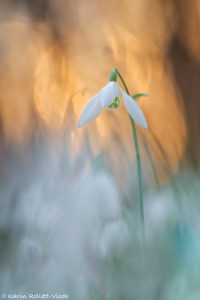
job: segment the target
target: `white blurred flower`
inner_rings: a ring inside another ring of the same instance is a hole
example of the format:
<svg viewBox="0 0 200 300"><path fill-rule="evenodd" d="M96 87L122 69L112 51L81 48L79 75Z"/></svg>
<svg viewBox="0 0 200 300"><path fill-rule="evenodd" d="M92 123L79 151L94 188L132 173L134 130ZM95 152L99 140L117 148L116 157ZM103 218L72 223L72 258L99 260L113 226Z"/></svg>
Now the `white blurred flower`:
<svg viewBox="0 0 200 300"><path fill-rule="evenodd" d="M120 95L121 95L124 101L126 109L133 120L140 126L144 128L147 128L147 124L146 120L142 111L136 102L133 98L123 91L118 84L114 81L109 81L96 95L92 97L92 98L87 104L81 113L78 125L80 127L97 118L97 117L101 112L104 109L109 107L117 109L120 105L120 99L119 101Z"/></svg>
<svg viewBox="0 0 200 300"><path fill-rule="evenodd" d="M127 247L130 240L130 234L127 225L122 220L118 220L110 223L106 225L102 234L99 242L100 246L100 253L102 257L106 257L107 255L115 253L115 255L121 255L125 249Z"/></svg>

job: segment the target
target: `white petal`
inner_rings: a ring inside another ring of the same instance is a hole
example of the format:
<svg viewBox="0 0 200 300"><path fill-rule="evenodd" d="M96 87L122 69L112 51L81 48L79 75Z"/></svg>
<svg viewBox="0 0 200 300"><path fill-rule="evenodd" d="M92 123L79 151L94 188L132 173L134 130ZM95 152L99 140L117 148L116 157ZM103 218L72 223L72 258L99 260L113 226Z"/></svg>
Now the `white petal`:
<svg viewBox="0 0 200 300"><path fill-rule="evenodd" d="M107 107L113 103L115 98L118 97L119 97L119 86L116 82L112 81L109 81L107 85L102 88L99 93L99 98L100 104L102 108L106 108Z"/></svg>
<svg viewBox="0 0 200 300"><path fill-rule="evenodd" d="M120 89L122 94L122 96L124 100L125 105L128 112L132 119L139 125L144 128L148 128L146 120L142 111L138 105L135 100L133 100L131 96L127 95L122 89Z"/></svg>
<svg viewBox="0 0 200 300"><path fill-rule="evenodd" d="M100 113L102 109L99 102L99 95L97 94L89 101L81 113L80 118L78 123L78 127L82 127L84 125L97 117Z"/></svg>

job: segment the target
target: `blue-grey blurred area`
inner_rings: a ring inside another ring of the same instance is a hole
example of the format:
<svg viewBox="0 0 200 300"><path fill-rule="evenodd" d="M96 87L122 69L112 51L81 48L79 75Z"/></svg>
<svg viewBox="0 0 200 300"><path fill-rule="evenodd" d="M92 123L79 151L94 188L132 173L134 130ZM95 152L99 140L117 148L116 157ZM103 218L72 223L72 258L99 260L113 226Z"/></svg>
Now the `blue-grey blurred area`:
<svg viewBox="0 0 200 300"><path fill-rule="evenodd" d="M200 129L199 112L200 44L198 37L200 32L200 4L198 0L149 1L145 0L108 1L70 0L0 0L0 296L37 294L66 295L75 300L134 300L200 300L200 231L199 170L200 152L199 133ZM146 117L149 126L147 130L137 128L141 153L145 216L146 240L145 273L142 273L141 229L138 214L138 191L136 163L129 119L123 105L116 111L106 110L94 121L83 128L77 128L78 117L84 105L108 80L109 73L113 66L117 67L123 75L132 93L147 92L150 96L138 101Z"/></svg>

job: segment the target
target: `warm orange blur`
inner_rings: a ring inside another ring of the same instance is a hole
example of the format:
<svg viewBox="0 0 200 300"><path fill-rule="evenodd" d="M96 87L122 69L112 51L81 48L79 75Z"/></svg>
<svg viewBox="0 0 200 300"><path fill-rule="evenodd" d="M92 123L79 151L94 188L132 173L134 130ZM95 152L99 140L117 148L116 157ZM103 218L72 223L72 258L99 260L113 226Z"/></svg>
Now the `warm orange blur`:
<svg viewBox="0 0 200 300"><path fill-rule="evenodd" d="M44 127L49 131L58 135L68 123L68 132L75 151L79 151L82 139L87 135L93 152L97 154L102 149L108 152L109 161L118 171L121 165L128 165L131 148L131 134L129 121L124 109L103 112L97 120L82 129L76 129L76 123L80 112L88 100L107 80L110 69L114 66L120 70L133 94L139 92L148 92L150 97L139 102L148 120L149 129L141 132L144 156L153 161L159 174L165 174L178 169L180 163L190 158L191 148L195 150L191 157L200 158L199 144L197 140L200 126L198 106L197 102L199 85L200 43L198 38L200 30L200 3L196 0L191 5L185 0L163 1L135 0L117 1L79 1L60 1L48 1L48 10L44 17L32 14L23 4L16 9L13 1L0 2L0 64L1 68L0 83L0 110L2 135L19 144L27 143L32 132ZM188 88L193 87L190 95Z"/></svg>

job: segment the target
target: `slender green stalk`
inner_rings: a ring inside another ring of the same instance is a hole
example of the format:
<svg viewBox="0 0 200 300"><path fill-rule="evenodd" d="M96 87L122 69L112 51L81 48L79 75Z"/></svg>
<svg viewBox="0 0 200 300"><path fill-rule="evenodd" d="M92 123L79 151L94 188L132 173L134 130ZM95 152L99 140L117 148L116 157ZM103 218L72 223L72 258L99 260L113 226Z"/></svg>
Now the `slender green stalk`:
<svg viewBox="0 0 200 300"><path fill-rule="evenodd" d="M129 116L132 130L133 138L135 149L137 165L138 184L139 190L139 211L141 227L142 239L142 271L144 277L145 265L145 229L144 210L143 198L142 181L142 172L140 155L139 146L136 127L135 124L135 123L129 114ZM116 70L116 71L123 84L126 91L129 96L130 94L128 88L123 78L117 69Z"/></svg>

